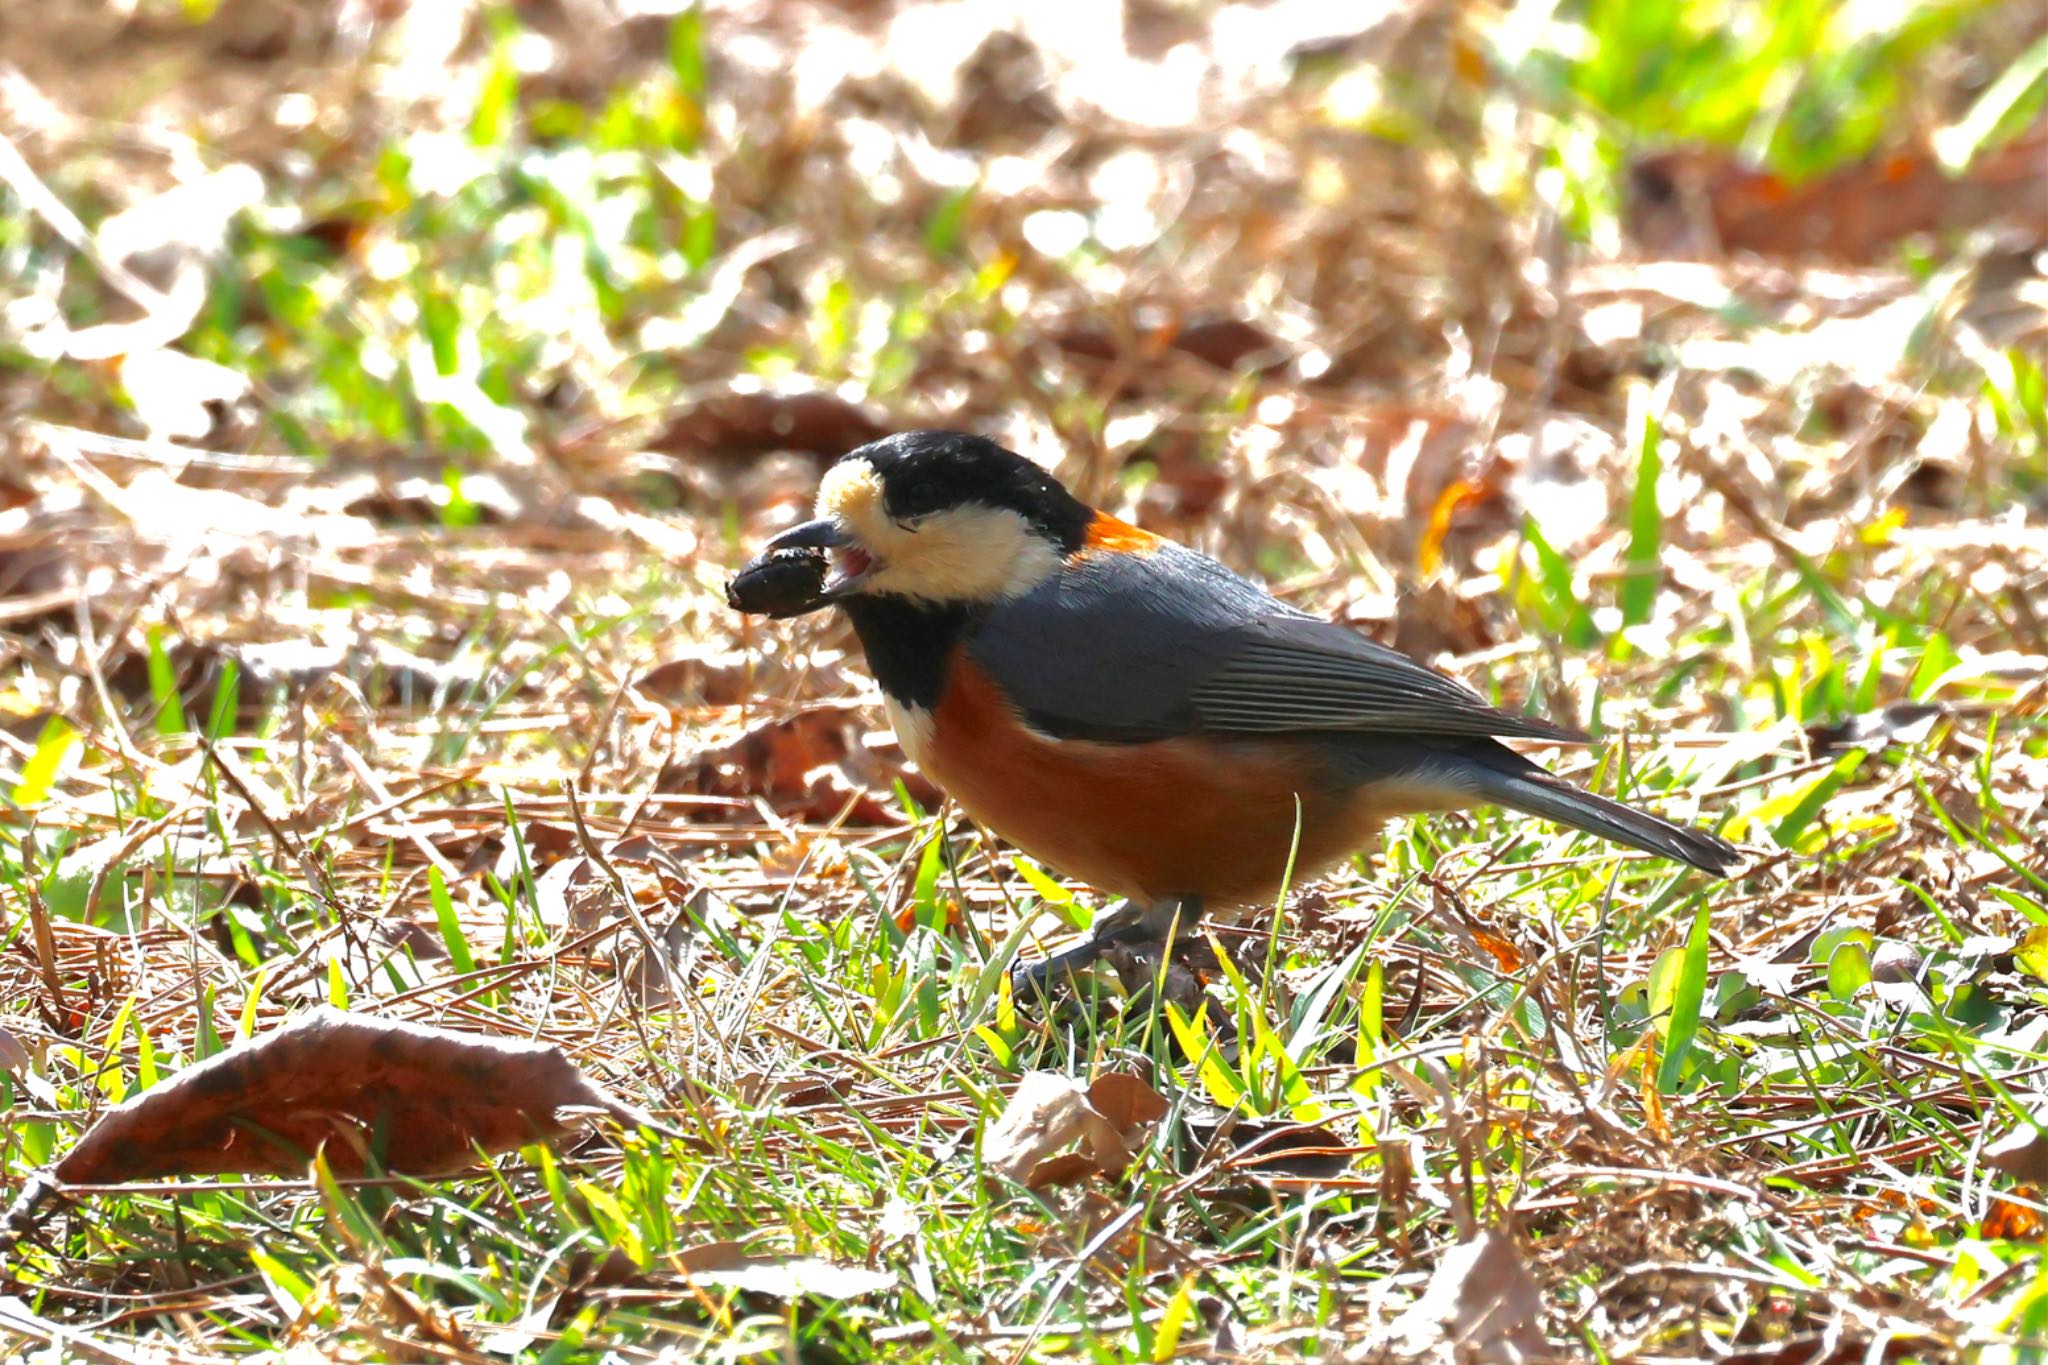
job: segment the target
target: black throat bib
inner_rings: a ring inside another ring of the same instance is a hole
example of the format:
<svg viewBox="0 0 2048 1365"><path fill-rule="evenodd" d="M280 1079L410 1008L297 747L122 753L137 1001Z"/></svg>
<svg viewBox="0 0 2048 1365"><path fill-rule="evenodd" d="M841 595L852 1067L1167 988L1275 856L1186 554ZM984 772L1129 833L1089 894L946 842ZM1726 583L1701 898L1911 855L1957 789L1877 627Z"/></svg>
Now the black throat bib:
<svg viewBox="0 0 2048 1365"><path fill-rule="evenodd" d="M883 692L894 701L928 711L936 706L943 691L947 668L958 643L969 633L979 614L979 609L962 604L931 603L898 596L855 596L842 604L860 640L870 668Z"/></svg>

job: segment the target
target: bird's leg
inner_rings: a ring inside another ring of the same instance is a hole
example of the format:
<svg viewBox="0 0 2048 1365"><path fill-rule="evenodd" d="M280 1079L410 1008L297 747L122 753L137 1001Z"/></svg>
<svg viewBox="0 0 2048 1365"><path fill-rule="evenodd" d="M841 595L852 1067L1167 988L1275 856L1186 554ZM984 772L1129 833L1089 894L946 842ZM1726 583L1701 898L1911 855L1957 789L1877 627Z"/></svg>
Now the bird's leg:
<svg viewBox="0 0 2048 1365"><path fill-rule="evenodd" d="M1165 943L1170 935L1186 935L1202 916L1202 902L1200 896L1169 897L1146 905L1126 900L1096 923L1087 940L1034 964L1021 964L1015 969L1014 992L1023 999L1046 994L1049 985L1093 964L1111 946L1127 943Z"/></svg>

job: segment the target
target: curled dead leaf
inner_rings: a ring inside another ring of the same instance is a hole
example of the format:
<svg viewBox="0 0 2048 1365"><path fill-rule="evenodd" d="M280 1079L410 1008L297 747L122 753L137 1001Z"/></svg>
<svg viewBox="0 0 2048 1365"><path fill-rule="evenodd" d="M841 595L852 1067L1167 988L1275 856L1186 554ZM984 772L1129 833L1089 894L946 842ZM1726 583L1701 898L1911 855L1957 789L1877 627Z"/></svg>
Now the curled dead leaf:
<svg viewBox="0 0 2048 1365"><path fill-rule="evenodd" d="M1244 320L1228 317L1201 317L1183 320L1159 314L1147 314L1138 319L1138 330L1132 338L1134 355L1124 355L1116 337L1100 325L1084 323L1068 327L1054 334L1051 341L1070 358L1103 365L1120 359L1151 360L1169 351L1184 354L1225 372L1246 368L1262 374L1280 368L1285 362L1283 344L1262 328Z"/></svg>
<svg viewBox="0 0 2048 1365"><path fill-rule="evenodd" d="M735 706L758 694L772 694L802 668L811 670L818 694L829 695L842 676L837 668L806 657L795 660L781 654L761 654L747 650L699 642L678 647L663 661L635 679L634 688L650 699L671 705L706 706Z"/></svg>
<svg viewBox="0 0 2048 1365"><path fill-rule="evenodd" d="M914 797L922 801L938 795L926 780L906 774L867 738L867 720L858 707L831 703L754 726L726 744L707 748L663 771L657 790L769 801L784 816L817 824L837 820L858 826L896 824L901 818L892 789L897 776L904 776Z"/></svg>
<svg viewBox="0 0 2048 1365"><path fill-rule="evenodd" d="M1059 1073L1036 1071L1024 1074L1001 1115L983 1136L983 1159L999 1175L1034 1188L1073 1183L1095 1174L1114 1178L1126 1169L1143 1143L1149 1128L1167 1113L1168 1103L1147 1083L1136 1077L1110 1072L1089 1085Z"/></svg>
<svg viewBox="0 0 2048 1365"><path fill-rule="evenodd" d="M1553 1359L1540 1328L1541 1294L1510 1235L1499 1228L1490 1228L1444 1253L1420 1298L1392 1324L1389 1343L1400 1359L1457 1361L1480 1360L1508 1365Z"/></svg>
<svg viewBox="0 0 2048 1365"><path fill-rule="evenodd" d="M1982 1159L1983 1166L2012 1177L2016 1180L2034 1184L2048 1184L2048 1128L2039 1126L2043 1116L2038 1114L2031 1120L2022 1122L2008 1134L1985 1148Z"/></svg>
<svg viewBox="0 0 2048 1365"><path fill-rule="evenodd" d="M5 1028L0 1028L0 1070L18 1074L29 1069L32 1063L31 1055L14 1034Z"/></svg>
<svg viewBox="0 0 2048 1365"><path fill-rule="evenodd" d="M1815 755L1821 757L1852 749L1875 750L1895 743L1909 745L1925 739L1937 720L1948 713L1948 708L1938 703L1897 703L1875 711L1856 714L1838 723L1810 725L1806 733Z"/></svg>
<svg viewBox="0 0 2048 1365"><path fill-rule="evenodd" d="M1504 973L1512 973L1520 970L1524 963L1523 954L1509 938L1477 924L1470 927L1473 938L1478 944L1494 961L1498 969Z"/></svg>
<svg viewBox="0 0 2048 1365"><path fill-rule="evenodd" d="M1443 547L1456 519L1467 510L1499 502L1503 494L1498 484L1463 475L1445 486L1431 507L1425 529L1417 548L1418 567L1425 576L1435 576L1444 565Z"/></svg>

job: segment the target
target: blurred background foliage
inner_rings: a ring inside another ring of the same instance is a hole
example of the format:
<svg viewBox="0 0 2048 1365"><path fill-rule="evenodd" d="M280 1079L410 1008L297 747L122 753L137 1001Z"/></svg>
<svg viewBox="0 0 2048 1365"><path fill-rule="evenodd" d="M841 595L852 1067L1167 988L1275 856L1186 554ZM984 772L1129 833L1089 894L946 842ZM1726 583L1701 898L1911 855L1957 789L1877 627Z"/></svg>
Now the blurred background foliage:
<svg viewBox="0 0 2048 1365"><path fill-rule="evenodd" d="M66 65L90 37L105 42L104 71L73 70L54 83L67 117L113 120L157 107L152 154L101 145L77 125L46 126L60 193L89 222L198 167L245 155L264 175L249 214L196 212L197 195L157 216L168 235L212 237L207 298L181 349L266 387L261 419L283 447L305 454L400 442L457 456L522 452L593 423L647 418L672 407L686 387L733 372L852 383L865 397L932 408L926 352L943 349L957 329L1005 334L1058 289L1167 295L1162 278L1184 265L1238 271L1245 286L1192 301L1232 313L1306 303L1302 328L1342 332L1315 316L1320 299L1286 299L1245 200L1160 212L1198 137L1229 144L1214 119L1158 133L1210 95L1252 115L1247 130L1305 138L1294 186L1312 205L1366 219L1439 175L1465 181L1511 214L1497 230L1525 235L1552 220L1565 242L1536 252L1620 249L1631 161L1672 148L1715 150L1796 186L1873 154L1931 154L1950 172L2022 132L2043 107L2046 40L2025 3L1527 4L1502 7L738 5L707 13L617 8L594 0L421 9L368 1L314 8L263 0L9 14L23 55ZM122 306L16 199L0 225L18 338L40 307L85 326ZM1366 177L1355 155L1318 157L1315 143L1352 133L1400 151L1391 184ZM793 317L769 326L735 278L756 255L795 297L769 298ZM1134 128L1073 126L1111 91ZM54 341L13 356L16 366L48 365ZM87 399L97 386L81 375L54 377ZM1126 39L1164 52L1158 61L1125 51ZM1481 311L1516 302L1506 281Z"/></svg>

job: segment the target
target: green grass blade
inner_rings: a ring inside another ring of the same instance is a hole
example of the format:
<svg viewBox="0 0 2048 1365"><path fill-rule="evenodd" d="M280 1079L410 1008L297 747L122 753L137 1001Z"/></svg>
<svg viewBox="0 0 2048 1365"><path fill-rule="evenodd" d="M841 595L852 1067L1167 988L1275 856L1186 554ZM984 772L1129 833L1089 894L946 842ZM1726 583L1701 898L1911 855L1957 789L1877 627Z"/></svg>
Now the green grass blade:
<svg viewBox="0 0 2048 1365"><path fill-rule="evenodd" d="M1640 440L1635 487L1630 508L1630 535L1627 556L1626 575L1621 586L1619 603L1625 625L1640 625L1650 620L1661 579L1662 520L1656 493L1662 469L1660 421L1654 410L1646 409L1638 429Z"/></svg>
<svg viewBox="0 0 2048 1365"><path fill-rule="evenodd" d="M175 670L169 658L160 627L149 631L147 638L147 668L151 693L156 709L158 733L163 734L183 734L189 729L178 692Z"/></svg>
<svg viewBox="0 0 2048 1365"><path fill-rule="evenodd" d="M35 746L11 795L11 802L18 807L31 807L41 804L49 798L60 775L66 759L79 741L80 733L63 718L52 716L42 727Z"/></svg>
<svg viewBox="0 0 2048 1365"><path fill-rule="evenodd" d="M476 970L475 959L468 944L443 875L437 866L428 868L430 900L434 909L438 926L453 967L458 974L466 975Z"/></svg>
<svg viewBox="0 0 2048 1365"><path fill-rule="evenodd" d="M1658 1088L1664 1094L1674 1094L1678 1090L1686 1061L1694 1046L1699 1030L1702 1006L1706 993L1710 919L1710 906L1702 899L1689 932L1675 989L1665 1046L1659 1069Z"/></svg>

